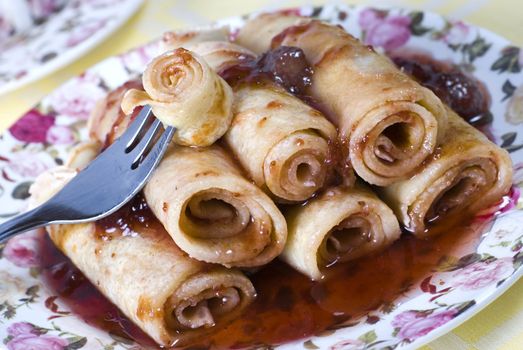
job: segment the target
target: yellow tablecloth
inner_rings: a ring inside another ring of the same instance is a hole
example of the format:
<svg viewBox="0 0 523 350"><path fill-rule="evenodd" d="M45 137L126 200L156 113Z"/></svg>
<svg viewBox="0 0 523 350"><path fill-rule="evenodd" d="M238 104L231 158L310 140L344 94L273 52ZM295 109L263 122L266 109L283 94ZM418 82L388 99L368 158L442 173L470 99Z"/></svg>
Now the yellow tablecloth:
<svg viewBox="0 0 523 350"><path fill-rule="evenodd" d="M0 97L0 130L5 129L17 119L21 114L62 83L103 59L119 53L159 36L164 30L204 24L217 19L263 9L271 9L301 5L320 5L326 1L294 0L221 0L217 1L203 0L146 0L145 5L129 22L98 47L78 61L39 81L9 94ZM523 280L520 280L515 286L477 315L450 333L429 344L423 350L432 349L436 350L473 349L489 350L500 349L523 350ZM523 1L517 0L386 0L377 1L352 0L353 4L372 4L409 7L433 11L455 18L460 18L471 23L487 28L506 37L519 46L523 46Z"/></svg>

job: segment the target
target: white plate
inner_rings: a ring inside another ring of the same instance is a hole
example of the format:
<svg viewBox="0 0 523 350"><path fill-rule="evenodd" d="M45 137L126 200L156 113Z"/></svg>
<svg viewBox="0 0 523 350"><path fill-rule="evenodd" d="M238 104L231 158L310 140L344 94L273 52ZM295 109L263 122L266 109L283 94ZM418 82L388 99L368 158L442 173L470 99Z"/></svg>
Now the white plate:
<svg viewBox="0 0 523 350"><path fill-rule="evenodd" d="M0 94L6 93L36 80L55 71L77 59L93 48L127 21L133 13L137 11L143 0L71 0L60 12L51 15L48 20L24 33L16 35L0 48Z"/></svg>
<svg viewBox="0 0 523 350"><path fill-rule="evenodd" d="M313 15L343 26L359 38L365 30L368 44L385 43L387 49L406 47L430 51L438 59L449 60L474 74L479 80L487 82L492 101L491 110L495 118L488 130L490 138L509 150L515 167L515 183L510 198L476 219L470 227L473 232L460 239L442 262L437 264L388 307L372 311L362 318L337 326L311 337L279 346L283 348L330 349L398 349L415 348L449 331L475 314L504 292L523 275L523 202L518 198L523 181L523 135L517 133L518 114L512 112L523 109L523 53L506 40L486 30L458 22L450 22L438 15L398 9L380 12L367 8L336 5L313 9L309 7L292 10L305 15ZM85 121L96 100L128 79L131 74L141 72L148 60L157 53L157 43L151 43L118 57L109 58L58 89L20 119L0 141L0 214L6 218L24 207L28 184L41 172L60 163L75 143L85 137ZM127 350L131 345L83 323L77 316L68 313L59 314L49 301L52 296L39 279L34 260L39 234L33 232L15 238L4 248L0 268L0 338L11 349L26 339L85 349L99 349L101 344ZM236 28L242 24L244 17L222 20ZM56 303L59 311L67 310L67 306L57 298Z"/></svg>

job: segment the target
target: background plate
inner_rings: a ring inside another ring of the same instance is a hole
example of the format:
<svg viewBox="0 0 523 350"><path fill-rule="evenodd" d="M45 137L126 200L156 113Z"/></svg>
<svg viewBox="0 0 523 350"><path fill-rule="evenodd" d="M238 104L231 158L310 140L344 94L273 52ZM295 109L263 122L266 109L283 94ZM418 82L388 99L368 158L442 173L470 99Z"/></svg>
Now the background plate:
<svg viewBox="0 0 523 350"><path fill-rule="evenodd" d="M90 50L111 34L122 25L137 11L143 0L70 0L63 10L50 16L48 20L42 24L32 28L27 32L11 38L7 44L2 46L0 54L0 95L34 81L46 75L51 73L77 59Z"/></svg>

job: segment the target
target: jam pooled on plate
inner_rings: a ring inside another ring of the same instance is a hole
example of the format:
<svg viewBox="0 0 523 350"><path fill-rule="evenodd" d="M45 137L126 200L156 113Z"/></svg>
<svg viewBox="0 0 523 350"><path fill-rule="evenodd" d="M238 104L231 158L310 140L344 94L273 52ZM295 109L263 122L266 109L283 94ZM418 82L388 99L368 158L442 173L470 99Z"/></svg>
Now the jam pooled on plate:
<svg viewBox="0 0 523 350"><path fill-rule="evenodd" d="M433 91L440 99L470 124L476 126L481 126L488 124L492 121L492 116L489 110L490 98L486 89L481 82L466 74L460 69L432 59L424 55L418 55L409 57L393 57L393 62L405 72L416 79L419 83Z"/></svg>

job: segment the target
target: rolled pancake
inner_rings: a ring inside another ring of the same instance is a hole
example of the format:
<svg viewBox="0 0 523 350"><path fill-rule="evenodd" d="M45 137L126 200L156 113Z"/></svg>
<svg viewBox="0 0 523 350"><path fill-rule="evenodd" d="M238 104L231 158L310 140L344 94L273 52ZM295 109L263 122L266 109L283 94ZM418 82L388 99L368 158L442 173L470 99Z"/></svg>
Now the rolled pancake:
<svg viewBox="0 0 523 350"><path fill-rule="evenodd" d="M266 80L263 84L233 84L234 98L232 124L224 139L228 147L239 161L249 176L257 185L271 194L276 200L286 202L302 201L309 198L324 185L331 163L330 154L337 135L336 129L323 115L277 85ZM172 35L168 48L173 48L183 45L204 58L215 71L221 72L246 60L253 60L254 56L251 52L232 43L212 41L208 42L184 42L183 37L177 40Z"/></svg>
<svg viewBox="0 0 523 350"><path fill-rule="evenodd" d="M247 22L241 30L237 40L239 44L257 52L268 50L269 46L261 47L260 43L268 43L271 35L272 47L293 46L301 48L314 69L310 93L339 131L339 137L345 153L346 161L351 163L357 174L370 184L385 186L409 177L414 174L420 165L433 151L444 135L447 116L442 103L431 91L423 87L398 69L390 60L364 45L341 28L315 20L279 14L261 15ZM275 32L289 23L298 25L286 28L273 38Z"/></svg>
<svg viewBox="0 0 523 350"><path fill-rule="evenodd" d="M232 91L228 84L199 56L182 48L167 52L153 59L149 64L143 74L142 79L144 90L131 89L126 92L122 100L121 106L124 113L130 115L137 106L150 105L156 117L165 124L178 128L172 140L180 145L195 146L207 146L212 144L228 130L232 119Z"/></svg>
<svg viewBox="0 0 523 350"><path fill-rule="evenodd" d="M111 239L102 240L96 232L96 224L56 225L49 227L49 234L55 244L84 274L98 289L130 319L159 344L164 346L181 345L190 340L217 329L238 316L255 297L255 290L251 283L241 272L197 261L190 258L178 248L160 225L155 225L154 229L137 230L132 235L119 235L111 234Z"/></svg>
<svg viewBox="0 0 523 350"><path fill-rule="evenodd" d="M336 138L336 129L322 114L274 84L262 85L242 84L234 89L233 122L224 139L226 143L257 185L267 190L281 201L302 201L309 198L324 185L329 170L330 153Z"/></svg>
<svg viewBox="0 0 523 350"><path fill-rule="evenodd" d="M245 47L257 54L262 54L271 48L273 38L288 28L305 24L311 21L310 18L293 15L286 15L279 13L263 13L254 18L248 20L240 30L235 41L240 45Z"/></svg>
<svg viewBox="0 0 523 350"><path fill-rule="evenodd" d="M334 188L328 189L321 195L301 206L297 206L286 212L289 232L287 244L281 258L297 270L314 280L318 280L322 278L327 267L337 263L345 262L378 252L387 247L400 237L401 232L398 222L391 209L384 204L372 191L360 184L352 188Z"/></svg>
<svg viewBox="0 0 523 350"><path fill-rule="evenodd" d="M130 222L125 230L118 228L106 229L101 222L70 225L51 225L48 229L49 235L54 243L83 273L97 288L131 320L160 345L167 346L184 344L192 339L213 331L237 317L255 297L255 291L250 281L239 271L208 264L191 259L177 247L158 221L150 213L142 224ZM78 173L66 167L58 167L39 176L31 188L33 205L44 202ZM115 219L120 217L127 223L129 216L125 207L111 216Z"/></svg>
<svg viewBox="0 0 523 350"><path fill-rule="evenodd" d="M166 154L144 189L145 196L153 212L179 247L195 259L227 266L252 267L264 265L280 254L286 242L287 230L285 219L271 199L257 187L243 177L239 169L225 152L217 146L202 148L172 147Z"/></svg>
<svg viewBox="0 0 523 350"><path fill-rule="evenodd" d="M207 63L213 68L213 70L219 73L232 66L236 65L242 61L254 59L257 56L253 52L243 47L228 42L228 35L223 32L223 28L219 28L214 30L210 30L204 33L197 31L175 32L168 32L164 34L160 49L164 52L180 48L184 48L196 53L204 58Z"/></svg>
<svg viewBox="0 0 523 350"><path fill-rule="evenodd" d="M448 131L435 153L426 161L422 169L411 178L387 187L381 190L382 197L394 211L402 224L416 235L424 236L441 232L436 228L442 224L447 228L454 222L493 204L509 191L512 181L512 164L508 153L488 140L486 136L465 122L454 112L448 109Z"/></svg>

